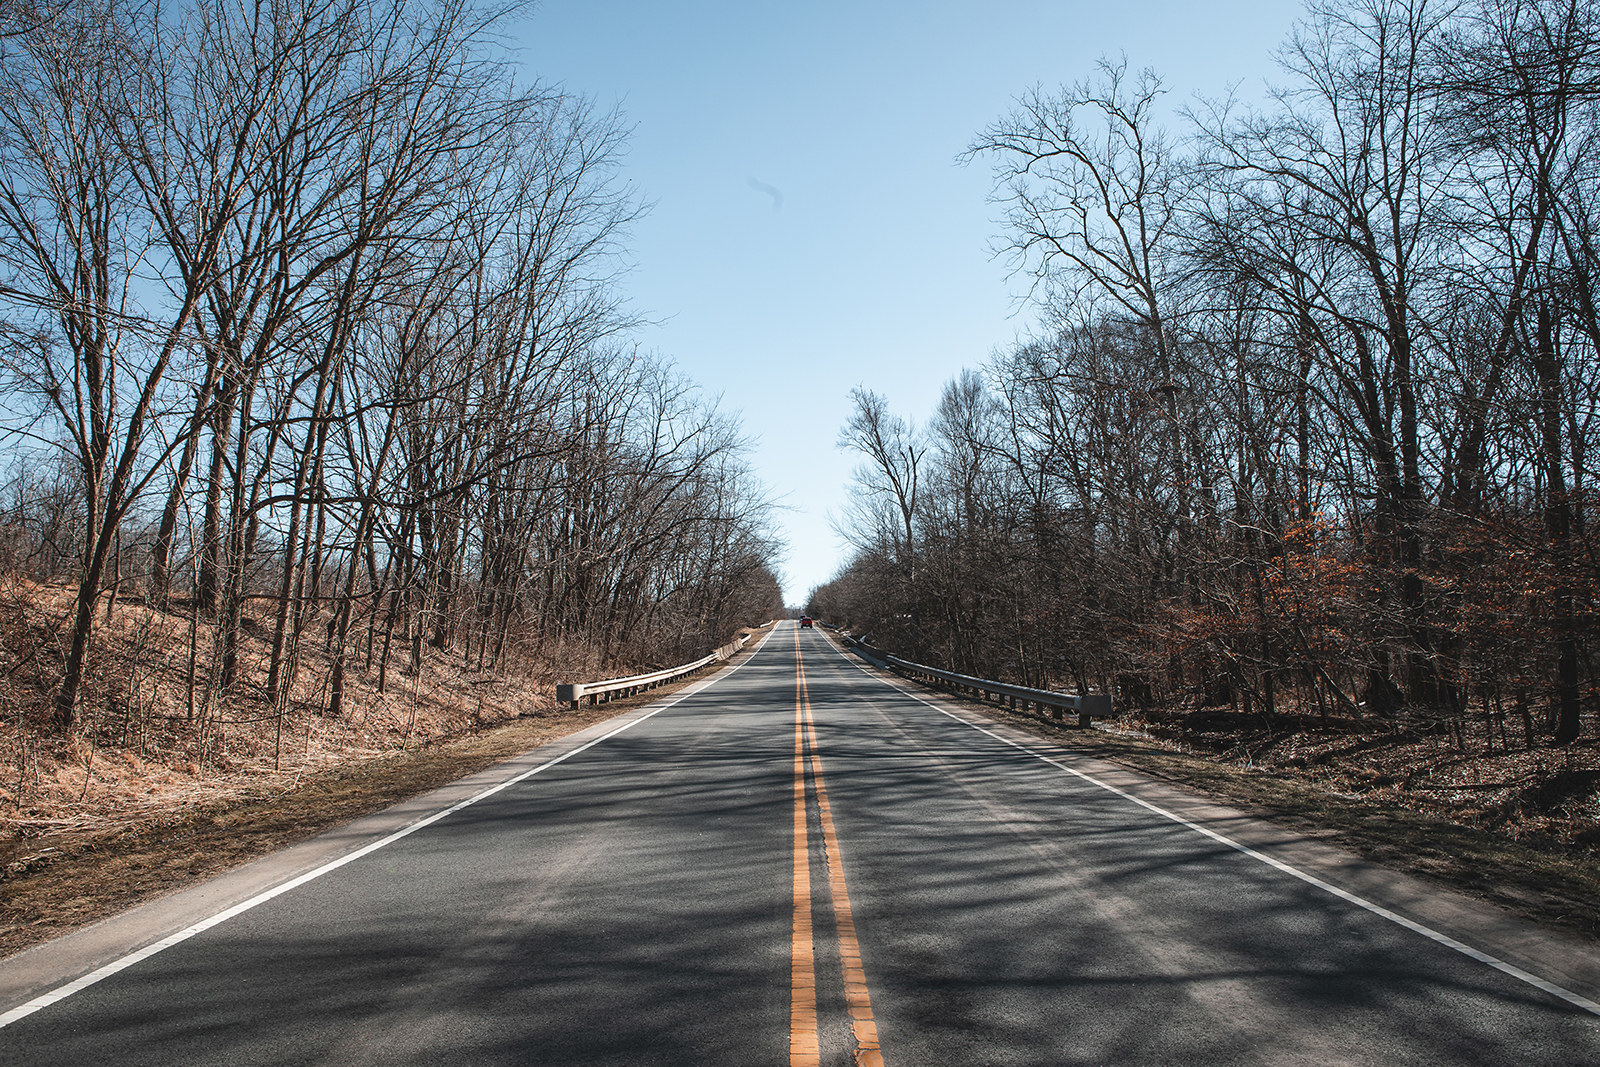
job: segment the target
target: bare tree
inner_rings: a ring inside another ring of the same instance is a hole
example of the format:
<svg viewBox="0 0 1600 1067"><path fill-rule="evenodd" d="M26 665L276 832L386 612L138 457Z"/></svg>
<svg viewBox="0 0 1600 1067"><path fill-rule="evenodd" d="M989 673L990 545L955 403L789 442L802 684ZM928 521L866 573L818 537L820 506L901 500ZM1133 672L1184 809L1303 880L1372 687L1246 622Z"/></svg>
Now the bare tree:
<svg viewBox="0 0 1600 1067"><path fill-rule="evenodd" d="M1131 76L1125 60L1100 62L1098 76L1049 95L1035 87L1011 115L990 126L969 148L966 158L987 157L994 161L997 200L1007 208L1008 248L1018 269L1032 275L1052 305L1074 311L1107 300L1139 328L1160 373L1180 535L1189 542L1194 518L1191 482L1200 443L1185 432L1193 424L1189 406L1198 391L1179 348L1174 274L1180 234L1193 185L1192 169L1171 149L1155 112L1166 91L1160 79L1148 69ZM1200 464L1202 494L1210 493Z"/></svg>
<svg viewBox="0 0 1600 1067"><path fill-rule="evenodd" d="M139 297L139 272L150 260L152 235L125 147L134 137L129 132L152 117L135 109L146 99L140 88L150 68L149 54L138 47L148 28L120 5L88 2L65 6L50 20L14 25L0 45L0 260L6 273L0 291L9 309L5 321L6 369L45 421L59 427L82 480L86 513L76 603L63 679L55 699L55 723L65 732L77 719L78 693L91 650L94 612L121 520L159 470L176 441L151 449L148 437L176 403L168 374L183 357L197 294L188 291L167 307L146 307ZM198 241L185 268L196 280L210 277L218 237L214 229ZM12 427L13 434L38 439L38 422Z"/></svg>

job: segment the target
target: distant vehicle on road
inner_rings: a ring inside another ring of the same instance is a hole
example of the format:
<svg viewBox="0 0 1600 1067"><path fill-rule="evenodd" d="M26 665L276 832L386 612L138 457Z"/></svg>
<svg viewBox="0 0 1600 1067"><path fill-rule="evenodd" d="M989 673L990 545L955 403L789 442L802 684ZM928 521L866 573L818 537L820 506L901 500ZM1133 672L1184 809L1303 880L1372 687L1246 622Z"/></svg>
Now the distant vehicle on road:
<svg viewBox="0 0 1600 1067"><path fill-rule="evenodd" d="M802 616L800 620L800 626L803 628L812 628L814 624L813 619L808 616Z"/></svg>

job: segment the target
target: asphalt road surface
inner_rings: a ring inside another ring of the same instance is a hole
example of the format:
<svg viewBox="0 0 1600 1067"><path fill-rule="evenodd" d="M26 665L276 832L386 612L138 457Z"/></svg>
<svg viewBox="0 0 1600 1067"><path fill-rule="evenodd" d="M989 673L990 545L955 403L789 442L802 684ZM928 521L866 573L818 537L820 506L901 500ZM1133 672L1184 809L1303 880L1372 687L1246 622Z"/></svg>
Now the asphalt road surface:
<svg viewBox="0 0 1600 1067"><path fill-rule="evenodd" d="M1466 925L1447 930L1317 873L1309 845L1127 773L1031 742L860 667L818 632L783 623L747 661L707 683L556 745L443 794L304 850L300 868L267 862L218 889L155 906L119 949L115 922L90 933L81 969L34 989L79 944L71 939L11 959L13 999L0 1001L0 1064L847 1065L1600 1064L1600 1005L1567 973L1481 947L1470 908L1455 910Z"/></svg>

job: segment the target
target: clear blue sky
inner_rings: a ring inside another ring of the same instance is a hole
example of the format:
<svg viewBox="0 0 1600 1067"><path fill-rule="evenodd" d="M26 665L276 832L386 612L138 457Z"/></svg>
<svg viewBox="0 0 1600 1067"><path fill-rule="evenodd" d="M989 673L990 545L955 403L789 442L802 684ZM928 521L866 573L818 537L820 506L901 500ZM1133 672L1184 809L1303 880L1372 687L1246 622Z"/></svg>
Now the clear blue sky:
<svg viewBox="0 0 1600 1067"><path fill-rule="evenodd" d="M921 420L932 411L944 382L1029 330L1032 317L988 248L998 229L986 165L958 166L956 158L979 130L1008 110L1015 96L1036 83L1050 88L1086 77L1099 57L1126 54L1131 67L1151 66L1164 76L1176 108L1196 93L1214 96L1237 84L1252 97L1275 72L1271 56L1301 12L1300 0L1224 0L1210 3L888 2L785 4L626 0L545 0L516 32L517 51L529 72L606 106L620 105L634 129L624 176L655 206L634 233L635 267L624 283L636 309L661 323L643 330L642 343L670 358L744 420L759 477L787 505L778 522L789 544L781 579L792 605L835 572L848 554L828 523L841 510L855 459L834 447L853 386L885 393L896 412Z"/></svg>

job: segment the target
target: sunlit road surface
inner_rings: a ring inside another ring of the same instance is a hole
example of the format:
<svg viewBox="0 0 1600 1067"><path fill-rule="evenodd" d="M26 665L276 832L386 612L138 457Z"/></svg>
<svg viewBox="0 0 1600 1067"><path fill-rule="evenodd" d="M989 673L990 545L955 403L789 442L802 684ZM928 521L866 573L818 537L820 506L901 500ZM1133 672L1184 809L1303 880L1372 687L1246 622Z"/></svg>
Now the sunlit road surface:
<svg viewBox="0 0 1600 1067"><path fill-rule="evenodd" d="M1474 945L1472 929L1440 929L1293 864L1293 843L1262 844L1259 825L1179 813L1159 785L1010 735L970 712L904 692L833 648L822 633L783 623L744 664L701 686L547 748L459 789L351 829L311 860L267 862L238 876L208 914L186 893L144 911L140 939L111 950L120 926L103 926L81 974L65 973L0 1005L0 1064L684 1064L1045 1064L1600 1064L1600 1018L1592 990ZM71 939L0 964L0 972L49 975Z"/></svg>

